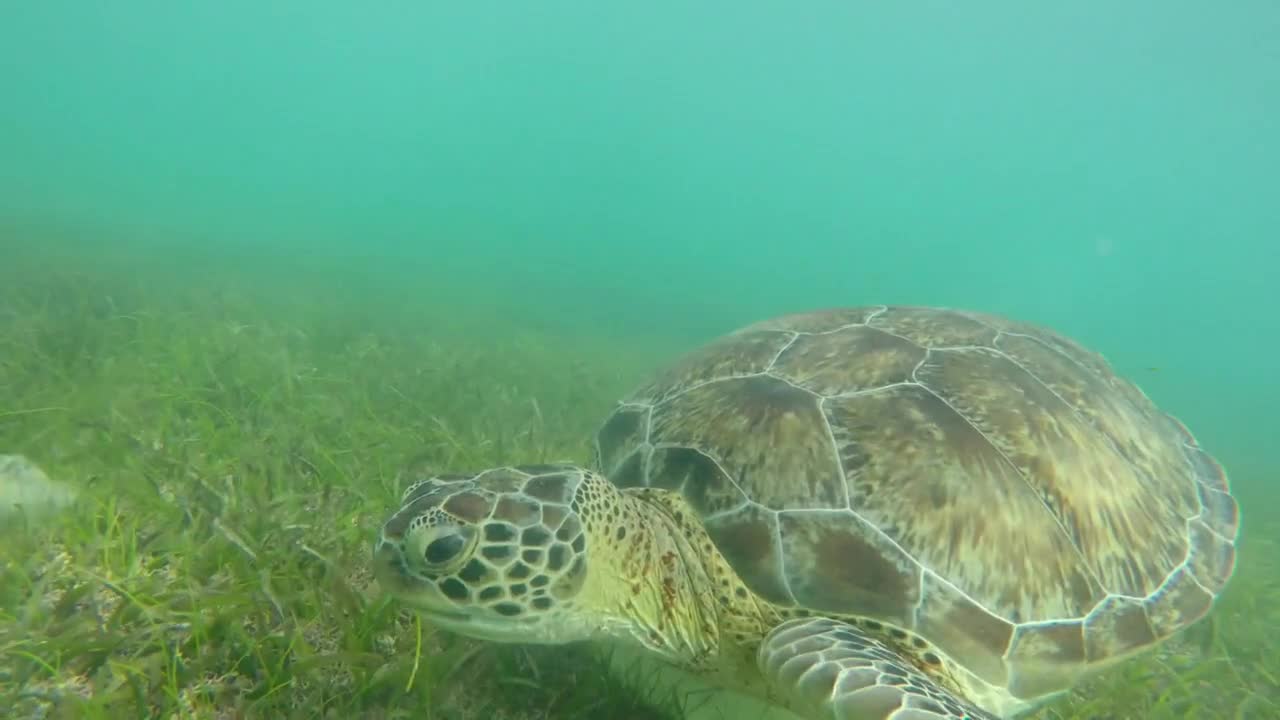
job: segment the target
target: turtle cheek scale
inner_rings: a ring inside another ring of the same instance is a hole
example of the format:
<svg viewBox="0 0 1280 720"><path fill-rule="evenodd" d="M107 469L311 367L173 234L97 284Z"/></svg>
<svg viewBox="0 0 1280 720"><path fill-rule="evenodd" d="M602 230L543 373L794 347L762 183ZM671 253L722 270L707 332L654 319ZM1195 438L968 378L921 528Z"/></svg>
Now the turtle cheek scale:
<svg viewBox="0 0 1280 720"><path fill-rule="evenodd" d="M497 618L516 620L534 620L563 612L573 606L574 597L581 588L586 566L585 558L586 542L579 523L571 514L559 519L552 513L555 527L541 522L521 529L501 520L494 520L486 524L481 533L484 539L478 552L456 575L440 580L440 591L456 602L484 609Z"/></svg>

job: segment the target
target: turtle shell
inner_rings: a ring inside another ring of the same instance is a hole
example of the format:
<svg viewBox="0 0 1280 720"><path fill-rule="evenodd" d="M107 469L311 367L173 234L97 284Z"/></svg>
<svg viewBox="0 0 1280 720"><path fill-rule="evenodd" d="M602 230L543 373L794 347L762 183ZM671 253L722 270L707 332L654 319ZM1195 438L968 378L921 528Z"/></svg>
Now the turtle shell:
<svg viewBox="0 0 1280 720"><path fill-rule="evenodd" d="M617 485L679 489L695 508L719 548L750 587L773 603L819 613L867 615L920 633L984 680L1028 699L1066 689L1084 672L1145 649L1206 615L1233 571L1239 518L1223 469L1179 422L1157 408L1136 386L1117 376L1102 357L1052 330L986 314L928 307L883 306L826 310L771 319L731 333L686 356L620 403L598 432L596 464Z"/></svg>

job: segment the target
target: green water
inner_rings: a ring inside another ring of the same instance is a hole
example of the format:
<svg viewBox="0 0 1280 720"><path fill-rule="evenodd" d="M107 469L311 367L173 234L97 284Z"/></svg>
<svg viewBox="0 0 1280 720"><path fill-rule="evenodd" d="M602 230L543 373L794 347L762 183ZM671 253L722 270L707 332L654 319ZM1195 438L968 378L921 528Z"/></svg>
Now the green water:
<svg viewBox="0 0 1280 720"><path fill-rule="evenodd" d="M0 7L0 266L9 303L0 320L19 328L18 307L54 308L37 333L53 348L19 363L25 340L10 331L0 389L0 424L1 451L50 455L68 427L28 411L73 406L106 417L123 370L82 360L160 346L132 334L95 334L121 303L188 339L218 337L242 315L310 334L290 351L336 373L359 367L332 359L366 328L392 349L445 337L479 356L518 335L537 357L493 360L495 386L439 412L457 427L473 408L496 437L528 425L530 397L565 417L545 451L572 453L617 395L677 353L730 329L775 314L826 306L896 303L960 306L1050 325L1098 351L1186 424L1228 468L1256 548L1275 548L1277 343L1280 129L1280 4L1256 0L1229 3L738 3L382 2L78 3L50 0ZM1269 667L1252 687L1280 702ZM1275 602L1257 590L1233 617ZM382 449L341 448L367 465ZM1249 587L1277 588L1271 564ZM482 427L472 457L493 458ZM54 373L40 365L59 352L71 358ZM1254 634L1280 633L1273 614ZM96 388L93 402L74 397L83 386Z"/></svg>

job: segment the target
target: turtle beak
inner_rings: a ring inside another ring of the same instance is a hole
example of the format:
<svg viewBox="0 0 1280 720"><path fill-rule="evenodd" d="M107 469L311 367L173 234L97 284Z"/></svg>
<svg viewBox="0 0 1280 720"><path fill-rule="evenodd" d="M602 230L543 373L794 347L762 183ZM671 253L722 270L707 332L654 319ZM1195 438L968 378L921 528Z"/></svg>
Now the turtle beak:
<svg viewBox="0 0 1280 720"><path fill-rule="evenodd" d="M373 570L377 582L389 592L397 595L412 591L421 584L409 571L402 547L402 543L388 539L384 535L377 543L373 552Z"/></svg>

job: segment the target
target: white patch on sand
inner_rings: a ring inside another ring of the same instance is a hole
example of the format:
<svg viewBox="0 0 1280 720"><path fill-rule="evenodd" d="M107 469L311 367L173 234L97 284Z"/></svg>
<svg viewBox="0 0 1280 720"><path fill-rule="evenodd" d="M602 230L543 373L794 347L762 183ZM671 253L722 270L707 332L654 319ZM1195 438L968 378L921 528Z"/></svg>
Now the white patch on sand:
<svg viewBox="0 0 1280 720"><path fill-rule="evenodd" d="M41 469L22 455L0 455L0 528L6 525L21 512L29 518L66 506L75 500L76 494L71 487L54 481Z"/></svg>

